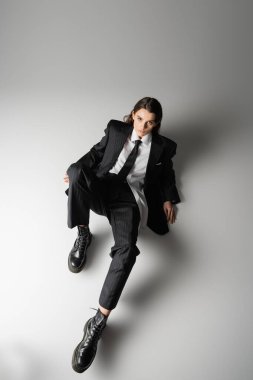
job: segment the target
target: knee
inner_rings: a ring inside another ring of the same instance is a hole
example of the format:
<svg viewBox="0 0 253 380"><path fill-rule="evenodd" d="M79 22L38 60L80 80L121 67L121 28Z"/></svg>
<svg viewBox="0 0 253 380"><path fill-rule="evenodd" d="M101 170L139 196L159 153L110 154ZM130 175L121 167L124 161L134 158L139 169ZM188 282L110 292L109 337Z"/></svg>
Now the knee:
<svg viewBox="0 0 253 380"><path fill-rule="evenodd" d="M81 166L75 163L72 163L67 170L67 173L71 182L72 183L79 179L80 178L82 174L82 170Z"/></svg>
<svg viewBox="0 0 253 380"><path fill-rule="evenodd" d="M139 255L140 252L136 245L132 244L128 244L121 247L117 247L117 246L112 247L110 255L112 258L116 258L118 262L120 262L123 267L131 267L135 264L136 260L136 256Z"/></svg>

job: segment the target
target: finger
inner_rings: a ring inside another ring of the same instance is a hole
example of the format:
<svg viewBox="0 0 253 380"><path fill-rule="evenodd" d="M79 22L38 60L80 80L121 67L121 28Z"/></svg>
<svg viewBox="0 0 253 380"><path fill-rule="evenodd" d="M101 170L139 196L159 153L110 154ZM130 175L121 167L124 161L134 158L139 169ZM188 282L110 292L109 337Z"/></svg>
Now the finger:
<svg viewBox="0 0 253 380"><path fill-rule="evenodd" d="M175 221L176 217L174 209L171 209L170 215L169 216L169 220L172 225Z"/></svg>
<svg viewBox="0 0 253 380"><path fill-rule="evenodd" d="M172 205L172 207L168 207L164 206L164 211L166 215L167 221L168 223L172 224L174 223L176 218L175 214L175 210L174 209Z"/></svg>
<svg viewBox="0 0 253 380"><path fill-rule="evenodd" d="M171 212L169 212L168 217L168 222L171 223L172 223L172 217Z"/></svg>
<svg viewBox="0 0 253 380"><path fill-rule="evenodd" d="M167 221L169 221L170 217L170 209L169 209L166 207L164 207L164 211L166 216Z"/></svg>

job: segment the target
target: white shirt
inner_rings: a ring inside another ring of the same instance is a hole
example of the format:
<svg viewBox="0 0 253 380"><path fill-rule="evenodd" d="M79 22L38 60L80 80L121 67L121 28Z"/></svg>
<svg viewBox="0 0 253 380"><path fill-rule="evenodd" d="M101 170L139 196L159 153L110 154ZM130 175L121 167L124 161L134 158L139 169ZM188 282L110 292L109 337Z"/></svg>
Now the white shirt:
<svg viewBox="0 0 253 380"><path fill-rule="evenodd" d="M138 154L135 162L126 179L132 191L138 205L140 213L140 226L146 226L148 214L148 208L147 203L143 189L145 175L150 152L152 138L152 134L150 133L144 136L143 136L141 140L142 142L139 146L138 150ZM112 173L118 174L120 170L123 166L127 158L135 145L134 141L140 139L134 129L133 130L131 136L127 140L114 166L110 171Z"/></svg>

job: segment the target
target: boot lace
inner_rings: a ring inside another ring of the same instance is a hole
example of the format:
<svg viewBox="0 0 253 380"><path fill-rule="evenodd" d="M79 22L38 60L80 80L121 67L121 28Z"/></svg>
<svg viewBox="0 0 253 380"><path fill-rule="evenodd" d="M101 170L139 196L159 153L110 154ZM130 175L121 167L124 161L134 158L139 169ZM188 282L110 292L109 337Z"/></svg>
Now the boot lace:
<svg viewBox="0 0 253 380"><path fill-rule="evenodd" d="M103 327L105 326L101 325L97 325L95 322L92 327L90 329L89 334L86 339L84 346L85 347L89 345L92 339L94 342L98 341L102 333ZM92 321L91 322L92 324Z"/></svg>
<svg viewBox="0 0 253 380"><path fill-rule="evenodd" d="M75 241L74 246L76 249L80 249L80 250L84 249L86 245L88 242L89 238L89 234L85 234L87 235L79 235Z"/></svg>

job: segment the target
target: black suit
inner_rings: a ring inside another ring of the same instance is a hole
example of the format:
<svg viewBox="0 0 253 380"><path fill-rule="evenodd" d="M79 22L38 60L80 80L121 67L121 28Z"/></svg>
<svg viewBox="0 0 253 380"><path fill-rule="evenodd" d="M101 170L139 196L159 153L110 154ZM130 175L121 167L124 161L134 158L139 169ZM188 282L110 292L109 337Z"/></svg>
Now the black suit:
<svg viewBox="0 0 253 380"><path fill-rule="evenodd" d="M100 297L100 305L108 309L114 309L139 252L136 246L140 216L137 204L128 184L112 181L109 171L114 165L127 139L133 130L132 126L121 121L111 120L105 130L105 135L98 144L94 145L91 150L68 168L67 172L70 179L70 185L66 192L68 196L68 226L72 228L79 224L89 224L89 210L91 209L99 214L107 216L112 227L115 243L111 253L113 259L103 286ZM149 158L147 166L144 184L144 191L148 206L148 219L147 224L155 233L164 234L168 232L168 225L162 204L167 201L174 203L180 202L175 182L175 175L171 158L175 155L177 146L175 142L162 136L153 134Z"/></svg>
<svg viewBox="0 0 253 380"><path fill-rule="evenodd" d="M144 191L147 201L149 214L147 224L155 233L162 234L168 232L168 225L165 214L163 210L163 202L170 201L175 204L180 202L180 198L175 183L175 174L173 169L172 158L176 152L177 144L173 141L161 135L153 135L151 149L145 178ZM76 164L90 168L100 178L104 177L114 165L129 135L132 133L133 127L123 122L115 120L111 120L108 124L105 130L105 135L99 143L93 146L91 150L77 161Z"/></svg>

